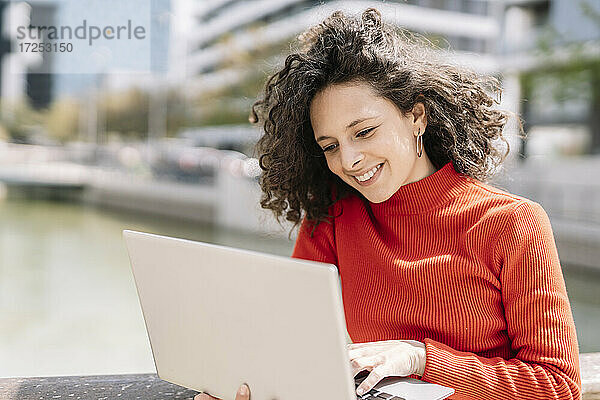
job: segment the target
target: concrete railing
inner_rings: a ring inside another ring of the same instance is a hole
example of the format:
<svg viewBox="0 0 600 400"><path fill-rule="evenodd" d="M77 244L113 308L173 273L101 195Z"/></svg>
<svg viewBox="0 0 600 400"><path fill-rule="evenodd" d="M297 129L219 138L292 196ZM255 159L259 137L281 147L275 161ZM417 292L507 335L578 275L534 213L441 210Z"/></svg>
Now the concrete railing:
<svg viewBox="0 0 600 400"><path fill-rule="evenodd" d="M154 374L136 374L134 375L76 376L62 377L10 378L0 378L0 398L4 400L53 399L62 398L71 399L142 399L146 400L173 399L192 399L197 392L161 380ZM600 400L600 353L588 353L580 355L583 392L583 400Z"/></svg>
<svg viewBox="0 0 600 400"><path fill-rule="evenodd" d="M586 353L580 355L580 362L582 382L583 392L583 400L600 400L600 352L598 353Z"/></svg>

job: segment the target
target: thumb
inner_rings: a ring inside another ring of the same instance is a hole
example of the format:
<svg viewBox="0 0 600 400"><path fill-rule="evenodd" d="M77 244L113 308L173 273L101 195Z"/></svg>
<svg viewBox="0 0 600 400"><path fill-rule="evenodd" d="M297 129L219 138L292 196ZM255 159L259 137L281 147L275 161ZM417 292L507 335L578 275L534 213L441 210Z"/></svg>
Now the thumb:
<svg viewBox="0 0 600 400"><path fill-rule="evenodd" d="M249 400L250 398L250 392L249 388L246 384L242 384L238 390L237 394L236 395L235 400Z"/></svg>

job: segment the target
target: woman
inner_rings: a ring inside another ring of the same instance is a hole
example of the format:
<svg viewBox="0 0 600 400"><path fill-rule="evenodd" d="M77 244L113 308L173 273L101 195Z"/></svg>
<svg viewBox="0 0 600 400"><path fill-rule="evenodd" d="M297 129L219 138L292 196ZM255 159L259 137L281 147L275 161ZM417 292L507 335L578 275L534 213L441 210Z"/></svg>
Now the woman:
<svg viewBox="0 0 600 400"><path fill-rule="evenodd" d="M348 346L353 372L371 371L356 392L366 392L385 376L410 376L456 389L451 399L579 399L581 391L576 332L550 224L543 207L532 201L503 191L483 182L497 170L508 152L497 149L497 141L509 145L501 134L510 113L492 108L495 101L488 92L500 92L498 81L443 62L429 49L398 28L383 23L379 11L368 8L358 20L337 12L299 37L302 47L285 60L285 66L268 80L263 99L253 104L251 120L264 126L265 134L257 144L262 170L263 207L300 226L293 257L332 263L339 267L348 333L354 343ZM243 384L245 394L238 393L236 399L249 399L249 388Z"/></svg>

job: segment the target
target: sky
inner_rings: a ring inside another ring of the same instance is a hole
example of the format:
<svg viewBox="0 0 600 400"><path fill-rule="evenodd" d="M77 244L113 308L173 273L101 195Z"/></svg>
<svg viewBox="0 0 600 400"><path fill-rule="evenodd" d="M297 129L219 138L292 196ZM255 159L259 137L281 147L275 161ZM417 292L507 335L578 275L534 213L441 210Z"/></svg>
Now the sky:
<svg viewBox="0 0 600 400"><path fill-rule="evenodd" d="M82 26L84 15L88 25L96 25L100 27L121 25L125 27L131 19L133 27L137 25L151 28L147 30L146 40L139 40L133 44L131 40L98 41L91 46L87 46L87 39L79 41L79 48L86 51L75 57L55 57L54 71L57 71L54 90L56 96L76 94L84 92L99 79L95 73L103 70L107 73L151 72L160 74L167 72L168 62L170 0L85 0L63 0L58 2L60 8L56 15L55 25Z"/></svg>

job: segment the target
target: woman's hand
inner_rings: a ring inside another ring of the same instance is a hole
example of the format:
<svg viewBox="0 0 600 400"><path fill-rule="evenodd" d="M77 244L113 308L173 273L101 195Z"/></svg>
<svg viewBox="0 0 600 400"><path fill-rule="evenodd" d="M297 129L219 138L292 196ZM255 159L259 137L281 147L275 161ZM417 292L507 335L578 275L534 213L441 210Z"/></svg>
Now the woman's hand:
<svg viewBox="0 0 600 400"><path fill-rule="evenodd" d="M357 394L361 395L369 391L383 378L389 376L407 376L413 374L422 376L425 368L426 358L425 345L421 342L410 340L391 340L387 341L370 342L353 344L348 344L349 355L353 376L355 376L361 371L366 370L371 371L365 380L361 383L357 389Z"/></svg>
<svg viewBox="0 0 600 400"><path fill-rule="evenodd" d="M242 384L238 390L238 391L235 397L235 400L249 400L250 398L250 392L249 388L246 384ZM194 397L194 400L219 400L219 399L209 395L209 394L204 393L200 393Z"/></svg>

